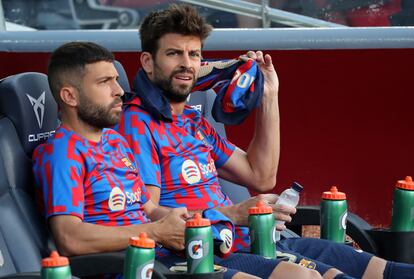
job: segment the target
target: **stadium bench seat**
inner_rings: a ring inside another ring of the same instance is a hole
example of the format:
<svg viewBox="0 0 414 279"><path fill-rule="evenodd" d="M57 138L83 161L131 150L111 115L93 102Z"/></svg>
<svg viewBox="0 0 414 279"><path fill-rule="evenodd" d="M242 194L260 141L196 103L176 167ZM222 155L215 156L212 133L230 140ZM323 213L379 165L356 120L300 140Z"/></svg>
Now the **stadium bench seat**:
<svg viewBox="0 0 414 279"><path fill-rule="evenodd" d="M41 73L27 72L5 78L0 81L0 277L4 278L27 277L39 277L40 263L42 258L49 256L51 250L56 249L48 234L46 225L36 205L34 194L35 189L33 176L31 155L35 147L46 140L55 130L58 125L58 109L49 88L46 75ZM81 277L107 273L122 273L125 253L121 250L120 252L84 255L69 258L73 276ZM153 278L166 278L157 271L166 269L156 262Z"/></svg>

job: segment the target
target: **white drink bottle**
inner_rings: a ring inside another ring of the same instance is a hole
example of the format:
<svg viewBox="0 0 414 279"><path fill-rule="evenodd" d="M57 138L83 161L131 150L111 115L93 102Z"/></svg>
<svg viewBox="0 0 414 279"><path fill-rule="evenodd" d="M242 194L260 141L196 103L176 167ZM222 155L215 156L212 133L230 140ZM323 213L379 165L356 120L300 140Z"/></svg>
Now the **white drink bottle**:
<svg viewBox="0 0 414 279"><path fill-rule="evenodd" d="M293 207L295 207L298 205L300 196L300 192L303 190L303 186L296 182L293 182L293 183L290 188L287 189L282 192L279 197L276 203L276 205L285 205ZM276 230L275 231L275 241L279 241L281 232ZM276 224L284 224L284 221L276 221Z"/></svg>

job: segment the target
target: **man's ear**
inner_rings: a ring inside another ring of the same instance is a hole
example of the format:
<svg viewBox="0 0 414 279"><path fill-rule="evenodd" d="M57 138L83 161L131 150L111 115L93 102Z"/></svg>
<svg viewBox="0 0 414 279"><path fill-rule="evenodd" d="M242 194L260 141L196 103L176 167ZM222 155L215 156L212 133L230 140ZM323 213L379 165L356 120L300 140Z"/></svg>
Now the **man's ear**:
<svg viewBox="0 0 414 279"><path fill-rule="evenodd" d="M62 101L62 103L70 107L75 107L79 104L78 97L78 93L76 89L74 87L70 86L65 86L61 88L60 93L60 97Z"/></svg>
<svg viewBox="0 0 414 279"><path fill-rule="evenodd" d="M147 52L142 52L140 58L140 60L142 67L147 74L147 75L151 76L153 72L154 65L153 61L153 57L152 57L151 53Z"/></svg>

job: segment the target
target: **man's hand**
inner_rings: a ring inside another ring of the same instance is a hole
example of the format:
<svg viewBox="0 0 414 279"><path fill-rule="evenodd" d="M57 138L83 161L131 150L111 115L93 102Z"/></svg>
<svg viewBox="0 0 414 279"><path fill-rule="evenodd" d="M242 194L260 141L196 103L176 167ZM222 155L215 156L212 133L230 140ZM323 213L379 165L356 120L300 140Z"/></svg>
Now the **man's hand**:
<svg viewBox="0 0 414 279"><path fill-rule="evenodd" d="M292 218L291 215L295 214L296 212L296 208L285 205L278 205L275 203L271 204L268 204L272 207L274 216L277 221L291 222ZM281 231L287 228L284 224L276 224L276 229L280 231Z"/></svg>
<svg viewBox="0 0 414 279"><path fill-rule="evenodd" d="M184 244L185 219L190 217L185 207L181 208L177 208L171 209L170 213L153 224L157 224L155 233L157 241L167 248L170 248L176 250L184 250Z"/></svg>
<svg viewBox="0 0 414 279"><path fill-rule="evenodd" d="M279 80L273 64L271 56L269 54L263 55L263 51L248 51L247 54L248 57L256 61L258 65L264 76L264 97L269 96L273 94L277 95L279 88Z"/></svg>
<svg viewBox="0 0 414 279"><path fill-rule="evenodd" d="M237 225L248 226L248 215L249 217L248 209L251 207L255 207L258 201L262 201L266 204L272 207L274 216L277 221L281 221L290 222L292 218L291 219L291 215L296 213L296 208L283 205L275 205L279 195L273 194L261 194L254 197L252 197L244 201L233 206L218 208L216 209L220 211L233 221ZM277 224L276 229L281 230L286 229L285 225Z"/></svg>
<svg viewBox="0 0 414 279"><path fill-rule="evenodd" d="M254 59L257 63L264 77L264 92L262 97L261 104L256 110L255 132L246 152L237 147L225 164L218 169L219 176L237 184L243 185L249 189L260 193L264 193L272 190L276 184L276 177L280 154L280 125L278 100L279 80L273 65L271 56L260 51L250 51L245 55L240 57L240 59Z"/></svg>

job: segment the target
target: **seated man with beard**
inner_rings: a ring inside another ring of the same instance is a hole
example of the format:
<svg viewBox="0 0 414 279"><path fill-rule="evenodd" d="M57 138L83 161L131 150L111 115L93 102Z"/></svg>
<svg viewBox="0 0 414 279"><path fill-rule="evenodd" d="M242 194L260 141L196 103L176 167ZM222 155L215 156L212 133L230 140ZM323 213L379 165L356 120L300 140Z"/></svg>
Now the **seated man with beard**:
<svg viewBox="0 0 414 279"><path fill-rule="evenodd" d="M185 260L177 251L181 252L184 248L185 218L189 217L186 208L166 209L153 203L137 169L133 154L124 138L114 130L108 129L119 121L122 105L121 97L124 93L117 81L118 75L113 63L113 55L106 49L93 43L74 42L63 45L53 52L48 69L49 84L54 97L59 105L62 121L55 134L44 143L37 147L33 155L35 178L38 186L37 190L43 211L60 253L68 256L121 250L126 248L130 237L145 231L148 236L166 248L157 248L157 259L168 266ZM255 276L274 278L321 278L318 274L297 265L286 263L278 264L278 260L267 260L259 256L246 254L233 254L224 259L216 257L214 262L227 268L224 278L258 278Z"/></svg>
<svg viewBox="0 0 414 279"><path fill-rule="evenodd" d="M272 194L260 195L234 205L222 191L218 180L219 176L258 192L264 192L272 190L275 184L279 158L279 112L278 103L279 81L270 56L264 54L260 51L247 53L248 57L256 62L263 76L264 81L261 102L256 114L255 133L246 153L220 136L199 112L186 105L186 100L196 83L201 67L202 48L211 28L192 6L171 5L167 10L153 12L145 18L140 28L141 45L142 49L141 58L142 69L139 70L136 81L136 96L127 103L119 125L116 129L125 136L133 151L144 182L149 190L151 198L156 204L171 208L185 206L192 212L199 211L210 218L212 212L219 212L231 220L236 227L235 240L233 244L233 251L242 250L249 247L248 230L247 226L248 208L254 206L258 200L263 200L273 207L275 217L279 220L290 221L290 214L296 213L294 208L276 205L277 196ZM295 238L279 241L277 250L291 254L294 262L315 269L325 278L410 278L414 268L412 265L389 262L367 253L361 253L347 246L319 239ZM247 84L241 81L242 86Z"/></svg>

